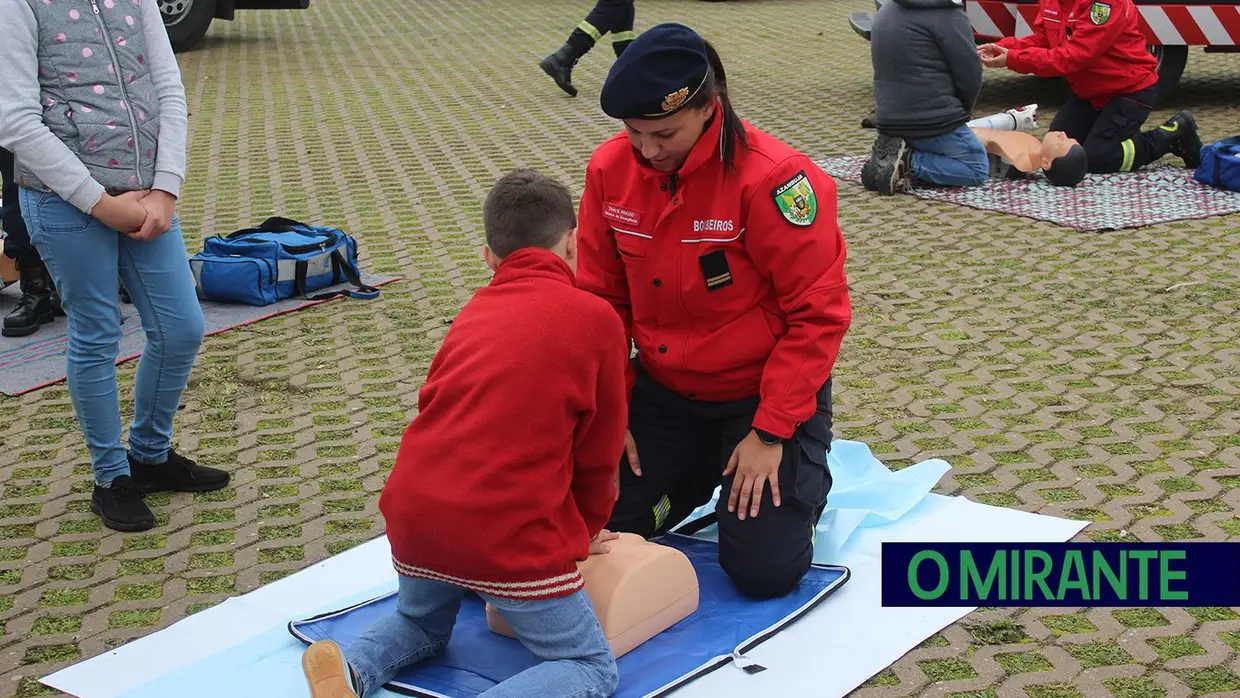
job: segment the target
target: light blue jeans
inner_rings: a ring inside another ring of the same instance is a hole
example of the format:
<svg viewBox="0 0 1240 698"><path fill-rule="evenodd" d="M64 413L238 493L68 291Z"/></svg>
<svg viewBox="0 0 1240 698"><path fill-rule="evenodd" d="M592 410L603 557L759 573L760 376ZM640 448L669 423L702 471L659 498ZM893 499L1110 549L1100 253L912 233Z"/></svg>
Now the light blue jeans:
<svg viewBox="0 0 1240 698"><path fill-rule="evenodd" d="M608 698L619 684L616 663L588 595L582 590L566 597L523 601L480 595L498 609L523 645L543 661L487 690L478 698ZM344 650L345 658L361 680L362 697L371 694L397 675L400 671L443 650L448 644L464 594L473 592L441 582L400 575L397 612L378 621Z"/></svg>
<svg viewBox="0 0 1240 698"><path fill-rule="evenodd" d="M953 131L933 138L906 139L913 152L911 163L913 179L942 186L965 187L982 185L989 176L989 162L985 147L969 127L962 126Z"/></svg>
<svg viewBox="0 0 1240 698"><path fill-rule="evenodd" d="M54 194L22 189L20 193L21 208L32 241L51 274L68 320L67 371L68 390L91 456L96 483L107 487L116 476L129 474L128 456L122 444L116 366L122 332L118 292L118 274L139 313L146 340L135 378L135 413L129 436L130 453L140 462L164 463L171 445L174 417L204 334L204 322L178 221L174 218L171 229L150 242L136 241L106 226Z"/></svg>

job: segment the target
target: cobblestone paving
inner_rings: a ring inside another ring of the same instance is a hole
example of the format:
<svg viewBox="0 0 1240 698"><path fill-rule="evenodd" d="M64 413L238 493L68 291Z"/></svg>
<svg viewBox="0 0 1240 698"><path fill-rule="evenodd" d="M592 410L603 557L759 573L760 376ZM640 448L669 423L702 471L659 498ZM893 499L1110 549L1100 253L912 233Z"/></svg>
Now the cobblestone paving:
<svg viewBox="0 0 1240 698"><path fill-rule="evenodd" d="M535 167L578 186L589 151L615 128L597 108L597 90L613 58L602 44L578 66L579 98L566 99L536 68L590 5L588 1L317 0L307 13L244 13L237 22L216 24L202 49L182 57L192 114L192 172L180 211L193 249L202 235L231 231L276 214L339 225L361 237L370 269L404 277L377 301L338 301L208 339L179 418L179 445L205 463L232 469L236 485L221 493L152 497L160 527L145 535L106 532L89 513L89 462L64 385L0 402L0 644L0 697L51 695L36 679L381 534L376 501L424 373L450 317L488 275L478 259L481 196L497 176L515 165ZM1240 361L1237 216L1100 236L906 197L883 200L847 184L839 194L856 315L837 372L838 436L866 441L894 467L940 456L955 466L938 490L994 504L1096 521L1082 536L1096 540L1220 539L1240 534ZM1240 613L1221 609L983 609L934 637L862 687L861 697L917 695L1152 698L1240 690ZM716 42L726 61L735 103L743 115L815 156L864 153L872 136L857 125L869 108L868 46L848 29L845 17L866 1L781 0L640 0L637 28L668 20L687 21ZM1228 135L1239 124L1240 57L1193 51L1179 95L1154 118L1191 104L1208 139ZM1053 105L1065 94L1057 84L988 72L981 114L1031 102ZM131 396L134 364L122 366L122 400Z"/></svg>

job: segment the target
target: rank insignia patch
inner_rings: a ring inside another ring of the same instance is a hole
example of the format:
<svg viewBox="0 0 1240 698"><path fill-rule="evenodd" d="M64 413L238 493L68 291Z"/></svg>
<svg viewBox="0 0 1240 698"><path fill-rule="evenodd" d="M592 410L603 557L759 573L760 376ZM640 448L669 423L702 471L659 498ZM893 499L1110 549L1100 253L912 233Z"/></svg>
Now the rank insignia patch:
<svg viewBox="0 0 1240 698"><path fill-rule="evenodd" d="M1090 20L1096 25L1103 25L1109 19L1111 12L1111 6L1103 2L1094 2L1090 9Z"/></svg>
<svg viewBox="0 0 1240 698"><path fill-rule="evenodd" d="M818 211L816 195L804 171L800 171L790 179L773 190L773 197L784 218L794 225L805 226L811 225L815 219Z"/></svg>
<svg viewBox="0 0 1240 698"><path fill-rule="evenodd" d="M725 251L720 249L713 252L700 256L699 261L707 290L712 292L721 288L731 285L733 281Z"/></svg>

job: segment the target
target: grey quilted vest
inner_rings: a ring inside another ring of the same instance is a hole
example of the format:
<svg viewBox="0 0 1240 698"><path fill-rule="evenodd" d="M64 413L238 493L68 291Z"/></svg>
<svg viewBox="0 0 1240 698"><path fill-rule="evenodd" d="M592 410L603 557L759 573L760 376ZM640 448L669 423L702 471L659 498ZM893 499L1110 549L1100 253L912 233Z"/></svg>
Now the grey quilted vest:
<svg viewBox="0 0 1240 698"><path fill-rule="evenodd" d="M93 176L110 194L150 188L153 184L159 123L157 92L149 75L139 3L157 0L27 0L38 22L38 66L44 124L79 157ZM19 186L47 192L48 187L19 163L15 176Z"/></svg>

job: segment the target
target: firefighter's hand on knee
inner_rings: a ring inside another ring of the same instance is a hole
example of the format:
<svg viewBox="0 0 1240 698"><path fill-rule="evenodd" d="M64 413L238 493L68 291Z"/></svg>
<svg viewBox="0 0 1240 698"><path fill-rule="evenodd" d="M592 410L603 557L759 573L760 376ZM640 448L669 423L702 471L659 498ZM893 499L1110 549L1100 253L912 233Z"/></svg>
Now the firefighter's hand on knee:
<svg viewBox="0 0 1240 698"><path fill-rule="evenodd" d="M728 500L728 512L737 512L738 519L758 516L764 488L770 485L774 506L780 507L780 495L778 475L783 453L782 445L769 445L762 443L756 433L751 431L735 449L723 473L725 477L735 472Z"/></svg>

